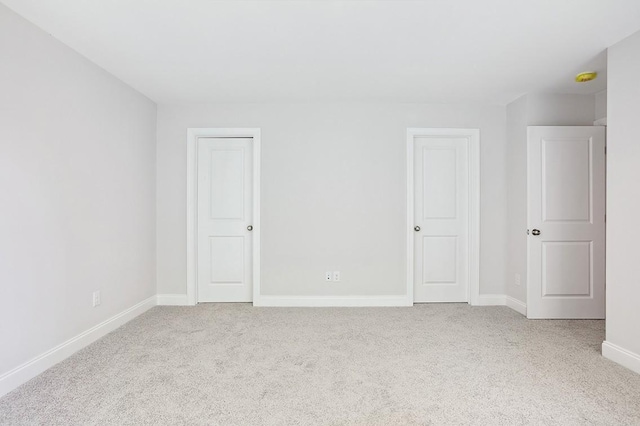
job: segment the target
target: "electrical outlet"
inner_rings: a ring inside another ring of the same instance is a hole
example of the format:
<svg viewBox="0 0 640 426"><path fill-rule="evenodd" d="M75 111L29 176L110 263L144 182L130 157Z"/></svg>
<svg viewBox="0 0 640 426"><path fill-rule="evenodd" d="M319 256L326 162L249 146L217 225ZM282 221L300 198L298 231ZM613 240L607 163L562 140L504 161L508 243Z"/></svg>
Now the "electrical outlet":
<svg viewBox="0 0 640 426"><path fill-rule="evenodd" d="M93 307L96 307L100 305L101 303L101 294L99 290L93 292Z"/></svg>
<svg viewBox="0 0 640 426"><path fill-rule="evenodd" d="M334 271L333 274L333 281L338 282L340 281L340 271Z"/></svg>
<svg viewBox="0 0 640 426"><path fill-rule="evenodd" d="M332 281L333 276L331 271L327 271L325 274L325 281Z"/></svg>
<svg viewBox="0 0 640 426"><path fill-rule="evenodd" d="M515 284L516 286L520 286L521 284L521 278L520 274L516 273L515 276Z"/></svg>

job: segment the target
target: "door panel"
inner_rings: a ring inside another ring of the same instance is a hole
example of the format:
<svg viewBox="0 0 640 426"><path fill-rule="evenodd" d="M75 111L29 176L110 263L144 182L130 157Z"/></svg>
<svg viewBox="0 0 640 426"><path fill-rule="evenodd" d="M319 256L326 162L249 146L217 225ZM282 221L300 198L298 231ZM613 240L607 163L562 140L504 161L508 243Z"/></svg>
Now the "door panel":
<svg viewBox="0 0 640 426"><path fill-rule="evenodd" d="M198 302L250 302L252 298L252 242L251 233L247 227L251 225L252 213L252 138L198 138L198 243L197 256Z"/></svg>
<svg viewBox="0 0 640 426"><path fill-rule="evenodd" d="M469 201L468 164L468 139L464 137L444 136L419 136L414 138L414 168L415 210L414 215L415 225L420 229L414 233L414 302L468 302L469 268Z"/></svg>
<svg viewBox="0 0 640 426"><path fill-rule="evenodd" d="M231 219L244 220L244 149L210 149L210 161L209 168L211 177L209 185L210 189L210 219Z"/></svg>
<svg viewBox="0 0 640 426"><path fill-rule="evenodd" d="M234 237L209 237L210 244L209 249L211 270L210 273L210 284L242 284L244 277L244 241L245 237L240 236Z"/></svg>
<svg viewBox="0 0 640 426"><path fill-rule="evenodd" d="M603 127L528 127L528 227L531 232L528 237L528 265L527 314L529 318L561 318L592 319L604 318L605 271L604 266L605 221L605 140Z"/></svg>
<svg viewBox="0 0 640 426"><path fill-rule="evenodd" d="M543 163L541 167L543 186L542 202L544 222L579 222L590 221L591 215L590 196L592 192L590 174L591 158L590 153L592 142L590 138L571 139L541 138Z"/></svg>
<svg viewBox="0 0 640 426"><path fill-rule="evenodd" d="M451 283L454 284L457 282L457 237L453 236L446 237L424 236L423 241L423 285Z"/></svg>
<svg viewBox="0 0 640 426"><path fill-rule="evenodd" d="M431 148L423 147L423 167L422 216L424 220L435 219L455 219L456 215L456 189L457 183L456 156L456 148Z"/></svg>
<svg viewBox="0 0 640 426"><path fill-rule="evenodd" d="M572 297L581 296L590 297L592 293L592 270L591 266L592 248L592 242L578 241L559 241L555 242L542 242L542 270L544 274L542 278L542 297L552 296L561 297Z"/></svg>

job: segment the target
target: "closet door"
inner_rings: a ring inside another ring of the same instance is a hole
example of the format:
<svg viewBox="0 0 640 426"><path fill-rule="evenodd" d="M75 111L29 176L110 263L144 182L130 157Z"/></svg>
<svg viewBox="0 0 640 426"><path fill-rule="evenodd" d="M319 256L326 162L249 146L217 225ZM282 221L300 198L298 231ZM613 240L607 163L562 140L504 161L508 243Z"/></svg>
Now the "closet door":
<svg viewBox="0 0 640 426"><path fill-rule="evenodd" d="M198 138L198 243L197 260L198 282L197 302L252 302L252 235L253 225L252 190L252 172L253 138Z"/></svg>
<svg viewBox="0 0 640 426"><path fill-rule="evenodd" d="M467 302L469 290L469 166L468 137L451 135L435 135L433 136L416 136L414 140L414 302Z"/></svg>
<svg viewBox="0 0 640 426"><path fill-rule="evenodd" d="M605 317L605 127L576 127L528 127L528 255L527 314L529 318L550 319L554 318L601 319Z"/></svg>

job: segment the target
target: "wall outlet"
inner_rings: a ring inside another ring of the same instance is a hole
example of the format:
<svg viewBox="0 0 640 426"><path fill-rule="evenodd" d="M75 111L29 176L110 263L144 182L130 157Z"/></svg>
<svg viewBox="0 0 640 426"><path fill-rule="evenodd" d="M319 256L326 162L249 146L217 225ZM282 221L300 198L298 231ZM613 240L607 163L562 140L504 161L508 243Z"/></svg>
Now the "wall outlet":
<svg viewBox="0 0 640 426"><path fill-rule="evenodd" d="M331 271L327 271L326 273L325 271L325 281L332 281L333 277L333 276Z"/></svg>
<svg viewBox="0 0 640 426"><path fill-rule="evenodd" d="M333 274L333 281L338 282L340 281L340 271L334 271Z"/></svg>
<svg viewBox="0 0 640 426"><path fill-rule="evenodd" d="M99 290L93 292L93 307L96 307L100 305L101 303L101 294Z"/></svg>
<svg viewBox="0 0 640 426"><path fill-rule="evenodd" d="M516 273L515 276L515 284L516 286L520 286L521 284L521 278L520 274Z"/></svg>

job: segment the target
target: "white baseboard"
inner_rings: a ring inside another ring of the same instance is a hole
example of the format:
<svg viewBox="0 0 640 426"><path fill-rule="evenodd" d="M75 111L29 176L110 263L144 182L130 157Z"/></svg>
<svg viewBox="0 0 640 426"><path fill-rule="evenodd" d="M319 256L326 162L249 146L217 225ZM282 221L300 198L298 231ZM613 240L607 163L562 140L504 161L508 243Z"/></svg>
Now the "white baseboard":
<svg viewBox="0 0 640 426"><path fill-rule="evenodd" d="M254 306L271 307L359 307L412 306L414 303L405 296L346 296L342 297L332 296L261 296L258 300L254 301ZM509 296L501 294L495 294L493 295L479 295L475 304L477 306L507 306L526 316L526 304Z"/></svg>
<svg viewBox="0 0 640 426"><path fill-rule="evenodd" d="M507 306L525 316L527 315L527 308L525 303L521 301L510 296L506 296L506 306Z"/></svg>
<svg viewBox="0 0 640 426"><path fill-rule="evenodd" d="M409 306L413 306L413 301L408 299L407 296L344 296L340 297L336 296L260 296L258 300L254 300L253 305L259 307L388 307Z"/></svg>
<svg viewBox="0 0 640 426"><path fill-rule="evenodd" d="M604 341L602 345L602 355L607 358L639 374L640 374L640 355L636 354L610 342Z"/></svg>
<svg viewBox="0 0 640 426"><path fill-rule="evenodd" d="M478 296L475 306L506 306L526 316L526 304L510 296L501 294L487 295L482 295L482 294Z"/></svg>
<svg viewBox="0 0 640 426"><path fill-rule="evenodd" d="M0 376L0 397L6 394L60 362L119 327L156 305L156 295L145 300L89 329L23 364L5 373Z"/></svg>
<svg viewBox="0 0 640 426"><path fill-rule="evenodd" d="M188 302L188 298L186 294L157 294L157 305L162 306L188 306L192 305Z"/></svg>
<svg viewBox="0 0 640 426"><path fill-rule="evenodd" d="M502 306L506 305L506 298L507 296L499 294L489 295L482 294L477 297L476 303L473 305L480 306Z"/></svg>

